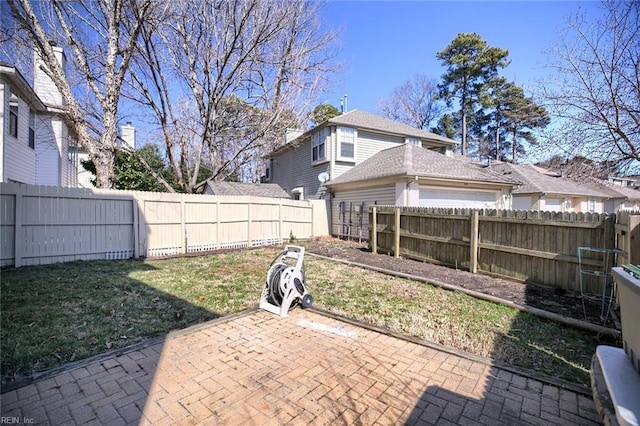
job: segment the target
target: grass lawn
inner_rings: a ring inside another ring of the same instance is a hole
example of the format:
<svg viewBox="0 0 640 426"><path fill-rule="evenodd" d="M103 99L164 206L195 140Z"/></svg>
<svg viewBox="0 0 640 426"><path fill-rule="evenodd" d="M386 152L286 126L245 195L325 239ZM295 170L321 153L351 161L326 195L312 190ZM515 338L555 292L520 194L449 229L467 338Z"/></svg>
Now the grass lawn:
<svg viewBox="0 0 640 426"><path fill-rule="evenodd" d="M31 267L3 271L1 277L0 334L2 379L45 369L117 348L257 305L268 266L281 251L276 248L262 248L197 257L149 261L91 261ZM306 256L305 261L307 289L314 295L314 306L339 314L396 331L582 384L588 385L590 361L597 345L604 343L594 334L575 330L510 308L424 284Z"/></svg>

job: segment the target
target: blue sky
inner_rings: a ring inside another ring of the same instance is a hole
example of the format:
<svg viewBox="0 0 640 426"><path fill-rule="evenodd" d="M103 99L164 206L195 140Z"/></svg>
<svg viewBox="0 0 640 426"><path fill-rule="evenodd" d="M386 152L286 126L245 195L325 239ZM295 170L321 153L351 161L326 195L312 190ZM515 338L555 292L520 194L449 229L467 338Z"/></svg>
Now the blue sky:
<svg viewBox="0 0 640 426"><path fill-rule="evenodd" d="M348 108L376 112L376 101L387 96L418 72L438 80L445 70L434 55L450 43L458 33L476 32L492 46L508 49L511 64L500 73L526 89L534 86L536 80L549 71L544 68L547 58L543 52L551 48L567 17L581 10L592 16L600 13L600 1L377 1L331 0L322 19L330 27L341 28L339 60L344 67L335 78L332 91L320 102L340 107L340 97L348 94Z"/></svg>

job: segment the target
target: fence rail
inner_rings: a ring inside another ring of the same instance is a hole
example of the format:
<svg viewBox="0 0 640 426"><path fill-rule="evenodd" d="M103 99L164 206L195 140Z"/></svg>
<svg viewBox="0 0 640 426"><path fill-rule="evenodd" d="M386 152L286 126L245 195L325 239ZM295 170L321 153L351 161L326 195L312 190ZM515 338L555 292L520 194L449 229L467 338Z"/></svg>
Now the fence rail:
<svg viewBox="0 0 640 426"><path fill-rule="evenodd" d="M579 290L579 279L580 267L577 255L578 247L619 248L630 261L639 261L640 249L638 235L640 231L640 214L625 213L619 215L605 214L496 210L447 209L381 206L370 206L369 211L369 239L372 250L428 262L515 279L525 282L544 284L571 290ZM583 265L596 270L602 263L603 259L596 257L583 259ZM584 283L588 291L597 291L600 285L596 277ZM627 244L618 237L623 234L627 236Z"/></svg>
<svg viewBox="0 0 640 426"><path fill-rule="evenodd" d="M208 251L218 249L248 247L281 243L289 238L306 239L327 233L325 201L303 201L245 196L219 196L80 189L1 183L0 191L0 266L21 266L78 260L107 259L121 259L145 256L159 256Z"/></svg>

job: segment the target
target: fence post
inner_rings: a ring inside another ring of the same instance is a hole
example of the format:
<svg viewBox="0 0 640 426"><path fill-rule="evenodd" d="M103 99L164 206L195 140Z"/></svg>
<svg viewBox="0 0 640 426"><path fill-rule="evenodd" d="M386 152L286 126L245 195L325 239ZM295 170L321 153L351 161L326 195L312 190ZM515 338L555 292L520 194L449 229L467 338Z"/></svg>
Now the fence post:
<svg viewBox="0 0 640 426"><path fill-rule="evenodd" d="M471 214L470 220L471 224L470 228L470 272L477 273L478 253L478 246L479 216L477 210L473 210Z"/></svg>
<svg viewBox="0 0 640 426"><path fill-rule="evenodd" d="M631 264L638 265L640 264L640 215L636 215L630 214L629 217L628 230L629 228L628 247L628 259Z"/></svg>
<svg viewBox="0 0 640 426"><path fill-rule="evenodd" d="M279 243L282 244L284 240L283 233L283 206L282 199L279 199L278 205L279 209L278 211L279 219L278 229Z"/></svg>
<svg viewBox="0 0 640 426"><path fill-rule="evenodd" d="M181 225L181 229L183 237L182 240L182 253L187 254L187 246L188 244L187 239L186 216L185 196L183 193L180 198L180 203Z"/></svg>
<svg viewBox="0 0 640 426"><path fill-rule="evenodd" d="M377 254L377 209L374 205L372 208L372 229L371 240L372 252L373 254Z"/></svg>
<svg viewBox="0 0 640 426"><path fill-rule="evenodd" d="M247 204L247 239L248 247L251 247L252 241L252 234L251 236L252 230L251 221L252 201L250 197Z"/></svg>
<svg viewBox="0 0 640 426"><path fill-rule="evenodd" d="M400 207L395 207L395 218L394 241L394 257L399 258L400 256Z"/></svg>
<svg viewBox="0 0 640 426"><path fill-rule="evenodd" d="M23 222L22 206L23 200L23 185L17 185L17 190L15 196L14 209L15 207L14 218L14 265L16 269L22 265L21 259L22 255L22 241L24 241L23 234L24 231L22 222Z"/></svg>
<svg viewBox="0 0 640 426"><path fill-rule="evenodd" d="M133 251L133 255L134 259L140 258L140 251L139 244L140 240L139 229L139 214L138 201L135 195L132 196L133 230L133 244L134 246Z"/></svg>

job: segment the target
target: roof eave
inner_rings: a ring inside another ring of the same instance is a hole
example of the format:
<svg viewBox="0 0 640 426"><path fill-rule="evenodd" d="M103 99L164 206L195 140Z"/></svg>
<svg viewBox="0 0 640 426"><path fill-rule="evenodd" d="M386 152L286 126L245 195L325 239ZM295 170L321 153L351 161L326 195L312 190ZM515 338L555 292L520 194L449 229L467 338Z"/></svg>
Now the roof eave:
<svg viewBox="0 0 640 426"><path fill-rule="evenodd" d="M2 64L0 67L0 74L5 76L8 81L17 89L22 98L29 100L32 105L38 111L47 111L47 107L35 92L31 86L17 68L9 65Z"/></svg>

